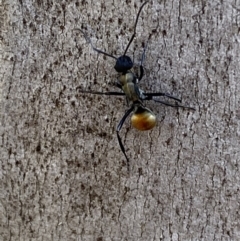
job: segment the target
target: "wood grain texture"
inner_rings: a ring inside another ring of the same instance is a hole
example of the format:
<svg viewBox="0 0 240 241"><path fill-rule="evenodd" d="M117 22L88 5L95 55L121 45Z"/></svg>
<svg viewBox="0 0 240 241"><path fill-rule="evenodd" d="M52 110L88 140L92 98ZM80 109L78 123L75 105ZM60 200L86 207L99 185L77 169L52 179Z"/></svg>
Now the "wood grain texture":
<svg viewBox="0 0 240 241"><path fill-rule="evenodd" d="M118 1L114 0L100 1L13 1L7 0L0 3L1 39L0 99L1 103L0 152L0 240L95 240L99 241L118 240L138 241L155 240L238 240L240 235L239 228L240 173L239 168L240 154L239 150L240 88L239 47L240 11L240 1L161 1L152 0L144 8L139 19L136 37L128 52L136 64L140 63L143 47L149 39L144 65L145 74L140 87L150 92L162 91L182 98L183 104L195 107L195 112L167 107L156 103L148 102L147 107L151 108L158 118L157 126L149 132L139 132L131 127L128 119L121 132L132 169L128 175L124 157L117 142L116 127L127 108L125 99L121 97L101 96L78 93L78 89L101 91L116 91L112 84L118 76L114 69L115 60L95 53L75 28L85 29L96 47L116 56L121 55L131 36L136 15L141 4L138 0Z"/></svg>

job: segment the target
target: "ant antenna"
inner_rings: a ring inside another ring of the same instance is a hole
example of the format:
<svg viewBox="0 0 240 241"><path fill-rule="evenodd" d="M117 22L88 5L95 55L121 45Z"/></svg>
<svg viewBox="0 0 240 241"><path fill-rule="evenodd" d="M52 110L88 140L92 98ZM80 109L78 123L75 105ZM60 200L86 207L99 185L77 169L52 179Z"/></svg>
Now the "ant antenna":
<svg viewBox="0 0 240 241"><path fill-rule="evenodd" d="M86 39L87 43L91 45L92 49L97 52L108 56L117 60L117 59L116 57L101 50L94 47L94 45L93 45L91 40L90 37L88 37L86 33L80 29L79 28L75 28L74 30L79 31L83 34L85 39Z"/></svg>
<svg viewBox="0 0 240 241"><path fill-rule="evenodd" d="M147 1L145 2L144 2L140 8L138 13L137 16L134 27L134 32L125 50L123 56L125 56L128 49L134 38L136 34L136 28L137 24L141 11L142 10L144 6L148 1Z"/></svg>

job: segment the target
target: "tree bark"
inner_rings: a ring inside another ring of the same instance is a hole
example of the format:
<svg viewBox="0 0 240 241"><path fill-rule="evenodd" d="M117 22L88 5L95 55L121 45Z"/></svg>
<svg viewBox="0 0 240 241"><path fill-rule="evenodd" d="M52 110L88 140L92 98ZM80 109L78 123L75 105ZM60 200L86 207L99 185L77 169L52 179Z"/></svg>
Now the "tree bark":
<svg viewBox="0 0 240 241"><path fill-rule="evenodd" d="M144 62L145 75L140 84L141 88L150 92L162 91L181 98L183 105L195 107L196 111L173 108L149 101L145 105L152 110L158 118L157 126L150 131L142 132L132 129L128 118L120 133L130 161L130 172L127 171L126 163L117 141L116 126L128 108L124 97L103 96L79 93L79 89L98 91L117 91L113 85L118 76L113 67L115 60L95 52L77 29L83 29L97 48L118 57L123 53L133 32L136 15L142 3L138 1L94 1L13 1L1 1L1 73L0 98L1 102L0 175L0 240L141 240L238 240L240 236L240 201L239 141L240 129L239 124L240 114L239 53L240 1L149 1L140 13L136 36L127 53L139 67L144 46L148 45Z"/></svg>

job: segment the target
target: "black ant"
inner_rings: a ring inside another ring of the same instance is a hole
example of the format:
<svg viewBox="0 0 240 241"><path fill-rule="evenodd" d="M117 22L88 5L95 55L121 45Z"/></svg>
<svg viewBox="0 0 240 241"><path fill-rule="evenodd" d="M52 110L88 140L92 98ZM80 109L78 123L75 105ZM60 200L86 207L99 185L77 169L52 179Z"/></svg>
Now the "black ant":
<svg viewBox="0 0 240 241"><path fill-rule="evenodd" d="M134 27L134 32L125 50L123 55L118 58L94 47L90 38L80 29L74 29L83 33L86 40L91 46L93 50L97 52L105 55L112 58L116 59L116 63L114 68L117 72L121 74L119 80L115 85L124 92L98 92L86 91L80 90L80 92L100 95L126 96L127 103L131 103L131 107L127 110L117 126L116 133L117 131L117 136L120 147L127 161L127 166L129 171L129 160L126 154L126 152L119 133L127 117L133 112L131 119L131 123L133 127L141 131L148 130L152 129L156 124L156 117L152 111L148 108L144 106L143 101L148 100L152 100L156 102L161 103L168 106L179 108L179 107L188 109L195 110L194 108L180 105L179 104L173 105L169 103L158 100L153 99L153 97L158 96L164 96L177 101L181 103L181 99L172 96L165 93L160 92L154 93L146 93L138 87L138 83L142 78L144 74L143 63L146 47L144 49L142 56L140 67L140 77L136 76L131 70L133 66L133 62L131 58L126 55L128 49L134 38L136 34L136 28L139 16L144 6L149 1L145 1L140 8L138 13L136 19Z"/></svg>

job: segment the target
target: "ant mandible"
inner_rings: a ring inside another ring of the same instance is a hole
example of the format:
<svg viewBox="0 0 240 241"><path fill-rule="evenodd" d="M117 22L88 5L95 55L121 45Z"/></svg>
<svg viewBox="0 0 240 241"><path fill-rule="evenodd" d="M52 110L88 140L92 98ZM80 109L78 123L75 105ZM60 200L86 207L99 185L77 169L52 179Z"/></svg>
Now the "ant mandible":
<svg viewBox="0 0 240 241"><path fill-rule="evenodd" d="M159 100L153 99L153 97L158 96L164 96L177 101L177 102L181 102L181 99L177 98L166 93L159 92L155 93L147 93L139 88L138 83L142 78L144 74L143 63L146 47L144 49L142 56L140 67L140 76L136 76L131 70L133 66L133 62L131 58L126 55L127 51L133 40L136 34L136 28L139 16L143 8L149 1L145 1L141 6L138 12L135 23L134 28L134 32L125 50L123 55L118 58L101 50L94 47L90 38L80 29L74 29L82 32L86 40L91 46L93 50L99 53L115 59L116 61L114 68L117 72L121 74L118 81L115 85L123 91L121 92L96 92L80 90L80 92L101 95L126 96L127 104L131 103L131 107L127 110L117 126L116 132L118 140L121 150L126 158L128 171L130 168L129 159L126 154L125 148L120 137L119 133L127 117L132 113L131 119L131 123L133 127L141 131L148 130L152 129L156 124L156 117L152 111L148 108L144 106L143 101L148 100L152 100L156 102L161 103L168 106L179 108L186 108L191 110L195 110L194 108L181 105L177 104L175 105Z"/></svg>

